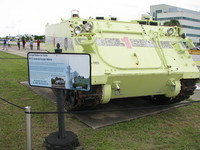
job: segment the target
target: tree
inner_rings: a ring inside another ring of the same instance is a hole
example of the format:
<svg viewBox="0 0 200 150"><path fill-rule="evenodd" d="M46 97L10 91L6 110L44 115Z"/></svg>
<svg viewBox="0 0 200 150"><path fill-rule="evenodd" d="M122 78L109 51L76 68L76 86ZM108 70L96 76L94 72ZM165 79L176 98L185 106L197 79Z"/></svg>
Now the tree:
<svg viewBox="0 0 200 150"><path fill-rule="evenodd" d="M25 36L22 36L21 39L23 42L25 40Z"/></svg>
<svg viewBox="0 0 200 150"><path fill-rule="evenodd" d="M164 24L162 25L167 26L176 26L181 27L181 25L179 21L174 19L169 21L164 22Z"/></svg>
<svg viewBox="0 0 200 150"><path fill-rule="evenodd" d="M44 40L45 38L45 36L43 35L35 35L34 38L36 40Z"/></svg>
<svg viewBox="0 0 200 150"><path fill-rule="evenodd" d="M33 40L33 35L24 34L21 38L22 42L23 40L28 41Z"/></svg>

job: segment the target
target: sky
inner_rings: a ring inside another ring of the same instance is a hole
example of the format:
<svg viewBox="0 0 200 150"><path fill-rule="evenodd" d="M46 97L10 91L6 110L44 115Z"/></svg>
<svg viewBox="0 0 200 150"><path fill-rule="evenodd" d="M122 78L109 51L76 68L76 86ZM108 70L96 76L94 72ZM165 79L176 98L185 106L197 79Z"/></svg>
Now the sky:
<svg viewBox="0 0 200 150"><path fill-rule="evenodd" d="M23 35L26 34L45 35L45 25L48 23L57 23L61 21L61 18L66 19L71 18L71 10L79 10L79 17L88 19L90 17L102 16L106 17L110 16L116 17L122 21L127 21L139 19L141 18L141 14L147 14L147 12L150 12L150 5L165 4L176 6L197 11L200 11L200 4L199 0L136 0L76 0L5 0L1 1L0 16L0 37L5 36L15 36L19 34Z"/></svg>

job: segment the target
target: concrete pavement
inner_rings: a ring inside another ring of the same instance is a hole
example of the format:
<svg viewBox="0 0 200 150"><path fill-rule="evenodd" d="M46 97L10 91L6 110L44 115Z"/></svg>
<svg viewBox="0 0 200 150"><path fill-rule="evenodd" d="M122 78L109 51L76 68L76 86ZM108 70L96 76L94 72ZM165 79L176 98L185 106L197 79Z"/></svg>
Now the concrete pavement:
<svg viewBox="0 0 200 150"><path fill-rule="evenodd" d="M21 48L22 49L18 50L17 46L10 46L12 47L8 48L8 50L2 50L2 48L1 46L0 51L3 51L4 52L13 54L18 55L23 57L27 57L27 53L30 52L47 52L46 49L45 51L43 47L39 50L38 51L36 47L32 48L34 49L32 51L28 45L25 49Z"/></svg>

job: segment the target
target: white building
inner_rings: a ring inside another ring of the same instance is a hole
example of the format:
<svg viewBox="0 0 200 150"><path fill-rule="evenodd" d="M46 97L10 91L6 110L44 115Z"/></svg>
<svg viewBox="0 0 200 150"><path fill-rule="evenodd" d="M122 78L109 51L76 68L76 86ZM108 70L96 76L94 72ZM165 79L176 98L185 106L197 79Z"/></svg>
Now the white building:
<svg viewBox="0 0 200 150"><path fill-rule="evenodd" d="M159 4L161 5L154 5L150 6L150 13L153 18L158 21L162 24L167 21L169 21L173 19L175 19L179 21L183 29L183 32L186 33L187 37L191 38L194 42L196 45L196 43L200 43L200 12L195 11L177 7L164 4Z"/></svg>

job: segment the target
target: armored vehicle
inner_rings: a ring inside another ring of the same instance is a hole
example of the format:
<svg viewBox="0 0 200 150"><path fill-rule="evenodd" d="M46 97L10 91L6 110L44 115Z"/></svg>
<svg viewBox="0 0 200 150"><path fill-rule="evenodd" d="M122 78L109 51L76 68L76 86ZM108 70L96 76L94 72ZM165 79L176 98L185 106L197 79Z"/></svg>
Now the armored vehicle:
<svg viewBox="0 0 200 150"><path fill-rule="evenodd" d="M80 87L87 89L89 83L89 79L85 79L84 77L78 76L79 77L74 77L72 85L73 85L73 88Z"/></svg>
<svg viewBox="0 0 200 150"><path fill-rule="evenodd" d="M57 43L59 43L64 53L87 53L91 55L91 65L92 69L91 84L91 89L89 92L72 90L66 90L65 108L68 110L78 110L93 107L99 104L108 103L112 99L132 97L149 97L151 101L157 104L167 104L179 102L188 98L192 94L196 87L195 85L200 77L199 71L187 50L194 46L192 41L186 37L181 28L176 26L161 26L158 22L154 21L149 17L144 16L141 20L136 20L127 22L123 21L118 21L117 18L109 17L108 18L100 17L85 19L80 18L78 12L73 11L72 16L69 20L62 19L62 22L55 24L47 24L45 32L46 36L46 46L47 50L53 52Z"/></svg>

